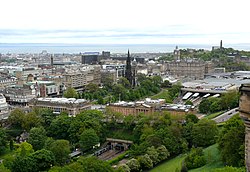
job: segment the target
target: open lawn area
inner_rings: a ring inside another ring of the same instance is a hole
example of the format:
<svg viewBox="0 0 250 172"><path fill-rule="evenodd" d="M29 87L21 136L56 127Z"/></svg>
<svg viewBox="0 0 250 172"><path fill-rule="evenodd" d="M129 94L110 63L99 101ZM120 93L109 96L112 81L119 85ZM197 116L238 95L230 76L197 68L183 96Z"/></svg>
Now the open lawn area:
<svg viewBox="0 0 250 172"><path fill-rule="evenodd" d="M219 151L217 147L219 145L215 144L213 145L208 147L204 149L204 153L207 161L207 164L204 166L203 167L191 170L188 171L192 172L211 172L212 169L219 168L223 167L223 162L221 161ZM151 172L176 172L174 171L178 168L180 171L182 161L185 159L186 155L180 155L163 163L157 166L150 171Z"/></svg>
<svg viewBox="0 0 250 172"><path fill-rule="evenodd" d="M224 166L222 161L221 161L219 152L218 147L218 145L216 144L214 145L213 145L205 149L204 151L207 163L206 165L200 168L195 169L191 170L188 171L192 172L211 172L211 170L216 168L220 168Z"/></svg>
<svg viewBox="0 0 250 172"><path fill-rule="evenodd" d="M216 112L208 115L206 116L205 117L205 118L212 119L224 113L224 111L219 111L221 112Z"/></svg>
<svg viewBox="0 0 250 172"><path fill-rule="evenodd" d="M175 172L176 168L181 169L181 164L184 159L187 156L185 155L180 155L176 157L161 164L157 166L151 170L149 171L152 172Z"/></svg>
<svg viewBox="0 0 250 172"><path fill-rule="evenodd" d="M169 96L168 90L166 89L162 89L164 90L160 90L162 91L157 94L152 96L151 95L151 99L166 99L166 101L170 101L171 103L171 98Z"/></svg>

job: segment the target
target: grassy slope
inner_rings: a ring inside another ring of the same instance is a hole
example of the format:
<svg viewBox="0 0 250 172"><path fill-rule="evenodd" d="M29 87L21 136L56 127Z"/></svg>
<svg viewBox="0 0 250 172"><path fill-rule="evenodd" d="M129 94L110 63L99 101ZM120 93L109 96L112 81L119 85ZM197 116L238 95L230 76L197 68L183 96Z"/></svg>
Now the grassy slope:
<svg viewBox="0 0 250 172"><path fill-rule="evenodd" d="M206 155L207 164L204 166L203 167L191 170L188 171L192 172L210 172L212 169L217 168L223 167L223 164L220 158L219 152L217 148L217 146L216 144L204 149L205 157ZM179 155L181 156L177 156L177 157L165 162L165 163L159 165L151 170L150 172L175 172L176 168L181 169L181 164L184 159L187 156L183 155Z"/></svg>
<svg viewBox="0 0 250 172"><path fill-rule="evenodd" d="M212 119L222 114L224 111L219 111L221 112L216 112L208 115L204 118Z"/></svg>
<svg viewBox="0 0 250 172"><path fill-rule="evenodd" d="M163 89L162 91L155 95L151 96L152 99L168 99L166 100L170 99L168 92L168 90L167 89Z"/></svg>
<svg viewBox="0 0 250 172"><path fill-rule="evenodd" d="M159 165L151 170L150 172L175 172L176 168L180 168L179 169L181 168L181 164L184 159L187 156L183 155L180 155L176 157Z"/></svg>
<svg viewBox="0 0 250 172"><path fill-rule="evenodd" d="M189 171L192 172L209 172L213 169L222 167L224 166L222 160L221 162L219 151L217 147L218 145L216 144L214 145L213 145L205 149L204 151L207 162L208 163L204 166L203 167L191 170Z"/></svg>

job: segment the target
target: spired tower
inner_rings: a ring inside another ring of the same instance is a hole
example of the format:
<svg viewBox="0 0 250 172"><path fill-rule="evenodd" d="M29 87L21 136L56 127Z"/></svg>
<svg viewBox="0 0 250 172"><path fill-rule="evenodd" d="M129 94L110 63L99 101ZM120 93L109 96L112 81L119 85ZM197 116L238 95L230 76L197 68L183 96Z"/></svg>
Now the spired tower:
<svg viewBox="0 0 250 172"><path fill-rule="evenodd" d="M223 48L222 39L220 42L220 49L222 49Z"/></svg>
<svg viewBox="0 0 250 172"><path fill-rule="evenodd" d="M177 45L174 51L174 60L180 60L180 49L179 51L178 47Z"/></svg>
<svg viewBox="0 0 250 172"><path fill-rule="evenodd" d="M125 78L127 78L127 79L132 86L133 82L132 70L131 63L131 59L129 50L128 49L128 54L126 62L126 65Z"/></svg>
<svg viewBox="0 0 250 172"><path fill-rule="evenodd" d="M240 91L241 95L240 94L239 110L241 118L244 120L245 125L246 129L245 134L245 157L246 167L247 171L250 171L250 83L248 84L242 84L239 91Z"/></svg>

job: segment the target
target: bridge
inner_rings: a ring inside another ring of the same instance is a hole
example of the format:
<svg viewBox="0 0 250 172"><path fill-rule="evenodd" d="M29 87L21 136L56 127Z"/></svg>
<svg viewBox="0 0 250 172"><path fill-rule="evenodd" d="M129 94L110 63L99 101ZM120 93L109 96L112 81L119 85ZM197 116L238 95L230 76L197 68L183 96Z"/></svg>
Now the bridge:
<svg viewBox="0 0 250 172"><path fill-rule="evenodd" d="M216 94L220 94L225 93L228 91L226 90L210 90L200 89L186 88L181 88L181 91L186 92L202 93L207 94L205 93Z"/></svg>
<svg viewBox="0 0 250 172"><path fill-rule="evenodd" d="M95 152L94 155L103 160L108 160L113 158L117 156L125 151L129 149L129 148L133 143L132 141L119 139L109 138L107 138L105 143L102 147L102 148Z"/></svg>

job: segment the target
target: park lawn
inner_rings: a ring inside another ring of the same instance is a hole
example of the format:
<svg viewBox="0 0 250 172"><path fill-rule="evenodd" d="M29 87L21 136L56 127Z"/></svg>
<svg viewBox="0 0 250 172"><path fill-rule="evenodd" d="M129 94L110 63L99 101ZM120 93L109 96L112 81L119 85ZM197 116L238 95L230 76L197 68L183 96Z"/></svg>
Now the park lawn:
<svg viewBox="0 0 250 172"><path fill-rule="evenodd" d="M180 169L181 169L181 165L183 160L185 159L186 155L182 155L184 154L180 155L163 163L155 167L151 170L149 171L152 172L175 172L177 168Z"/></svg>
<svg viewBox="0 0 250 172"><path fill-rule="evenodd" d="M224 111L220 111L218 112L216 112L208 115L204 118L212 119L222 114Z"/></svg>
<svg viewBox="0 0 250 172"><path fill-rule="evenodd" d="M164 89L159 92L159 93L152 96L150 97L153 99L170 99L169 94L167 89Z"/></svg>
<svg viewBox="0 0 250 172"><path fill-rule="evenodd" d="M212 169L224 167L223 163L220 158L220 156L217 143L213 145L208 147L204 149L204 153L207 161L207 164L204 166L196 169L190 170L188 171L191 172L211 172ZM176 172L174 171L178 168L180 171L182 161L185 159L186 155L180 155L176 157L161 164L153 168L150 172Z"/></svg>
<svg viewBox="0 0 250 172"><path fill-rule="evenodd" d="M204 152L206 159L207 162L205 166L195 169L191 170L188 171L190 172L211 172L212 170L212 169L224 167L222 160L221 162L220 154L218 149L218 145L216 144L213 145L208 147L204 149Z"/></svg>

